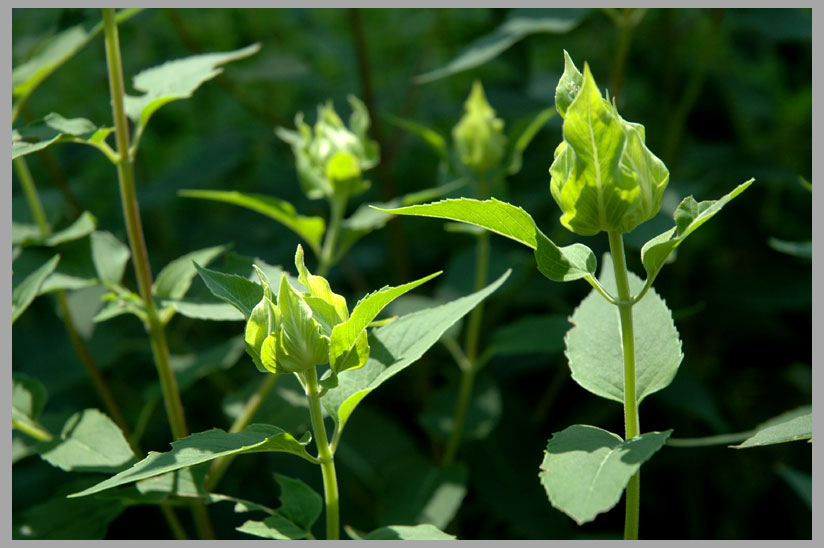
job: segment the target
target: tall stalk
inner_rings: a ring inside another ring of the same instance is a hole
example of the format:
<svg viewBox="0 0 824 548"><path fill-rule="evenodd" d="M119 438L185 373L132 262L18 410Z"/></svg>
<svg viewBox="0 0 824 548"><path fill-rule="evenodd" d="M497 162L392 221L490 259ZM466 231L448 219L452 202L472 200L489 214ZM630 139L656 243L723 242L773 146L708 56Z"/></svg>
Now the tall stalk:
<svg viewBox="0 0 824 548"><path fill-rule="evenodd" d="M147 318L146 324L156 368L158 372L168 418L173 437L177 439L189 436L176 379L171 368L164 327L158 315L152 296L152 275L140 215L134 180L133 157L130 151L128 122L124 107L125 92L118 32L113 8L102 8L103 13L106 55L116 141L118 179L128 238L140 295L143 301ZM215 537L204 505L199 501L192 504L193 517L201 538L208 539Z"/></svg>
<svg viewBox="0 0 824 548"><path fill-rule="evenodd" d="M632 310L633 302L631 298L622 237L619 232L609 231L609 243L612 256L618 293L618 304L620 319L624 367L624 403L625 425L625 439L629 439L639 436L638 414L636 392L634 336ZM640 492L640 469L631 478L626 489L626 509L624 538L628 540L634 540L638 538Z"/></svg>

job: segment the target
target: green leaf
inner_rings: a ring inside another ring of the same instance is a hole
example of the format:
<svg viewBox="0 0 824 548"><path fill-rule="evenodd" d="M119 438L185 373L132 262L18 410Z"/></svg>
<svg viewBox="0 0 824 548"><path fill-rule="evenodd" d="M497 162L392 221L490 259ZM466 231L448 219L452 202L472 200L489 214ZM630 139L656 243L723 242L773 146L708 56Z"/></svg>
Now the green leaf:
<svg viewBox="0 0 824 548"><path fill-rule="evenodd" d="M812 241L802 241L796 242L783 240L770 237L767 242L770 247L775 250L795 257L806 259L812 259Z"/></svg>
<svg viewBox="0 0 824 548"><path fill-rule="evenodd" d="M362 538L364 540L456 540L455 536L447 534L431 524L422 524L413 526L397 525L382 527L371 532Z"/></svg>
<svg viewBox="0 0 824 548"><path fill-rule="evenodd" d="M95 231L90 236L91 256L98 277L103 283L120 284L130 256L129 248L108 231Z"/></svg>
<svg viewBox="0 0 824 548"><path fill-rule="evenodd" d="M42 246L53 247L65 242L76 240L84 237L90 234L96 227L96 218L89 211L84 211L70 226L60 231L53 233L46 237L42 237L39 228L35 225L22 225L12 221L13 232L12 243L24 246L38 245Z"/></svg>
<svg viewBox="0 0 824 548"><path fill-rule="evenodd" d="M213 301L173 300L164 299L161 302L163 306L170 306L179 314L185 317L196 319L216 321L239 321L245 319L243 313L227 302Z"/></svg>
<svg viewBox="0 0 824 548"><path fill-rule="evenodd" d="M549 441L539 476L552 505L572 518L579 525L592 521L597 514L608 511L618 503L627 484L643 463L662 447L672 431L646 433L639 437L624 441L620 436L593 426L583 425L573 425L554 435Z"/></svg>
<svg viewBox="0 0 824 548"><path fill-rule="evenodd" d="M321 325L313 318L312 310L299 293L289 283L284 272L281 277L280 288L277 298L277 306L281 314L280 327L274 334L270 334L264 342L261 354L261 360L265 367L274 372L301 372L311 367L327 363L329 351L329 338L321 333Z"/></svg>
<svg viewBox="0 0 824 548"><path fill-rule="evenodd" d="M226 274L201 267L195 263L195 268L212 294L234 306L243 314L244 318L248 319L255 306L259 303L263 296L263 287L245 278L232 274Z"/></svg>
<svg viewBox="0 0 824 548"><path fill-rule="evenodd" d="M812 411L811 406L805 406L782 414L756 427L755 434L746 439L743 443L729 447L738 449L756 447L812 438Z"/></svg>
<svg viewBox="0 0 824 548"><path fill-rule="evenodd" d="M307 531L298 526L280 514L276 512L274 515L267 517L264 521L248 520L235 529L241 532L263 538L278 540L297 540L307 538Z"/></svg>
<svg viewBox="0 0 824 548"><path fill-rule="evenodd" d="M497 280L480 291L455 300L443 305L403 316L391 323L372 331L369 340L371 349L369 359L364 367L345 371L340 374L338 388L329 390L324 396L321 402L341 430L361 400L384 382L419 359L428 349L436 343L444 332L502 284L509 275L509 270Z"/></svg>
<svg viewBox="0 0 824 548"><path fill-rule="evenodd" d="M580 91L583 84L583 75L577 68L566 50L564 50L564 71L558 83L555 93L555 105L559 114L564 117L568 108L577 96Z"/></svg>
<svg viewBox="0 0 824 548"><path fill-rule="evenodd" d="M751 185L754 179L749 179L718 200L703 201L698 203L690 196L684 199L674 213L675 227L650 240L642 247L641 256L648 279L654 280L660 270L673 250L679 246L686 238L718 212L730 201Z"/></svg>
<svg viewBox="0 0 824 548"><path fill-rule="evenodd" d="M109 523L122 513L125 508L124 504L117 500L98 499L93 497L80 500L68 500L62 490L57 495L43 503L26 510L19 516L13 516L12 539L66 540L75 539L81 540L104 539Z"/></svg>
<svg viewBox="0 0 824 548"><path fill-rule="evenodd" d="M55 269L60 259L60 255L56 255L30 274L12 290L12 324L18 319L31 303L38 294L43 283L46 279Z"/></svg>
<svg viewBox="0 0 824 548"><path fill-rule="evenodd" d="M308 217L299 215L291 204L278 198L259 194L243 193L232 191L191 190L180 190L178 195L183 197L205 199L238 205L262 214L282 224L300 236L312 249L316 254L320 254L321 244L325 231L325 221L319 217Z"/></svg>
<svg viewBox="0 0 824 548"><path fill-rule="evenodd" d="M135 456L119 428L108 416L96 409L87 409L73 415L67 420L59 437L49 442L42 442L36 447L41 457L52 465L66 471L101 472L114 473L122 470L135 462Z"/></svg>
<svg viewBox="0 0 824 548"><path fill-rule="evenodd" d="M223 73L221 65L250 56L260 51L260 43L229 52L201 54L166 62L160 65L142 71L133 78L133 87L144 95L138 96L125 95L125 107L127 115L136 122L136 136L134 140L136 145L150 118L161 106L173 101L188 98L205 82Z"/></svg>
<svg viewBox="0 0 824 548"><path fill-rule="evenodd" d="M392 209L375 208L386 213L440 218L458 221L481 227L516 241L534 250L539 271L552 281L569 281L593 276L596 266L596 259L591 250L583 244L574 244L559 248L541 232L530 215L521 208L495 199L480 201L472 199L462 198L442 200L438 202Z"/></svg>
<svg viewBox="0 0 824 548"><path fill-rule="evenodd" d="M188 253L172 261L161 270L153 284L152 289L153 294L158 298L181 299L187 292L193 279L197 274L195 263L202 265L207 265L230 247L226 245L220 245L199 250Z"/></svg>
<svg viewBox="0 0 824 548"><path fill-rule="evenodd" d="M385 115L386 120L393 125L407 131L421 139L433 149L439 157L446 160L447 154L447 146L445 138L435 131L421 124L411 120L404 119L390 115Z"/></svg>
<svg viewBox="0 0 824 548"><path fill-rule="evenodd" d="M282 504L271 516L262 521L247 521L236 529L242 532L264 538L284 540L293 540L307 538L311 533L311 527L321 514L323 506L323 499L313 489L306 485L303 481L276 474L276 479L281 489L280 499Z"/></svg>
<svg viewBox="0 0 824 548"><path fill-rule="evenodd" d="M366 362L369 352L368 344L355 344L364 333L368 325L375 319L385 306L400 296L441 274L437 272L415 281L396 287L385 287L367 295L358 302L348 319L333 328L329 346L329 362L333 370L338 374L345 370L363 366Z"/></svg>
<svg viewBox="0 0 824 548"><path fill-rule="evenodd" d="M467 440L474 440L483 439L490 435L499 422L502 410L502 399L500 389L489 375L481 374L477 379L468 404L463 428L462 439ZM458 378L440 387L429 397L420 416L419 421L426 430L435 437L444 440L448 439L454 428L455 403L458 399L460 388Z"/></svg>
<svg viewBox="0 0 824 548"><path fill-rule="evenodd" d="M12 132L12 159L42 150L57 142L69 142L89 145L99 149L111 159L115 157L111 149L106 143L106 139L114 128L99 127L87 119L82 118L66 119L62 115L52 112L40 120Z"/></svg>
<svg viewBox="0 0 824 548"><path fill-rule="evenodd" d="M624 389L623 351L618 308L605 300L596 290L592 290L575 311L570 321L575 325L566 335L566 353L574 380L585 389L599 396L623 403ZM668 386L676 374L683 357L680 338L673 322L671 312L663 301L652 288L632 309L634 330L636 373L636 389L637 401L641 402L646 396ZM612 260L609 254L605 254L599 279L604 289L611 294L617 294ZM630 271L629 282L631 292L638 293L643 285L642 281Z"/></svg>
<svg viewBox="0 0 824 548"><path fill-rule="evenodd" d="M69 497L82 497L111 488L213 460L224 456L248 453L273 451L291 453L306 458L310 458L304 447L311 439L306 435L299 441L290 434L275 426L259 424L252 424L241 432L229 433L216 428L188 436L172 442L172 450L165 453L152 452L147 457L130 468L85 490L69 495Z"/></svg>
<svg viewBox="0 0 824 548"><path fill-rule="evenodd" d="M510 157L507 167L507 173L511 175L519 172L522 166L522 157L524 152L535 136L555 114L555 109L550 107L539 112L524 129L520 133L516 139L513 135L510 139L514 144L511 150Z"/></svg>
<svg viewBox="0 0 824 548"><path fill-rule="evenodd" d="M40 415L44 407L47 400L47 393L45 388L41 382L35 378L23 373L16 372L12 372L12 407L14 413L19 413L33 419L37 419Z"/></svg>
<svg viewBox="0 0 824 548"><path fill-rule="evenodd" d="M564 337L570 326L569 320L565 315L552 314L554 315L531 316L523 317L511 323L499 328L493 333L488 348L490 353L498 355L547 354L552 354L562 351L564 347Z"/></svg>
<svg viewBox="0 0 824 548"><path fill-rule="evenodd" d="M801 499L810 510L812 510L812 479L811 474L805 473L785 465L780 462L776 467L776 471L787 483L791 488Z"/></svg>
<svg viewBox="0 0 824 548"><path fill-rule="evenodd" d="M415 82L419 84L434 81L481 65L493 59L517 42L531 34L540 33L563 34L575 28L586 15L590 9L566 9L514 10L508 19L493 32L474 41L445 66L416 77Z"/></svg>

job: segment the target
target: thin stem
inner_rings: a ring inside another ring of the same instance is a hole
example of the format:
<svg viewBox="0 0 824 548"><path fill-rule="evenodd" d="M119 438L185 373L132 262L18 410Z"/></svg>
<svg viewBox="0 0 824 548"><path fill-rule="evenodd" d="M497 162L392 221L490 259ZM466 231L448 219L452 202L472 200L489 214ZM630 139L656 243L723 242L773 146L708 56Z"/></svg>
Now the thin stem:
<svg viewBox="0 0 824 548"><path fill-rule="evenodd" d="M128 120L125 113L124 102L125 90L117 25L113 8L102 8L107 64L118 157L117 168L121 199L129 243L140 294L144 302L147 318L146 324L156 368L158 372L167 413L173 437L177 439L188 436L188 431L176 379L171 368L164 327L158 315L152 295L152 275L140 215L134 180L133 157L130 152ZM215 538L204 504L199 501L192 505L192 512L199 535L204 539Z"/></svg>
<svg viewBox="0 0 824 548"><path fill-rule="evenodd" d="M44 237L50 234L51 230L40 199L32 176L24 157L18 157L13 160L13 164L16 171L28 203L32 216L39 228L41 233Z"/></svg>
<svg viewBox="0 0 824 548"><path fill-rule="evenodd" d="M638 415L635 381L635 360L632 304L622 236L619 232L609 231L609 243L612 256L618 293L618 305L620 318L624 366L624 394L625 438L630 439L639 436ZM626 490L626 504L625 539L638 539L640 484L640 469L630 480Z"/></svg>
<svg viewBox="0 0 824 548"><path fill-rule="evenodd" d="M229 432L234 433L242 431L250 422L261 406L267 396L274 386L278 376L271 374L267 374L257 390L247 401L241 413L230 427ZM233 460L235 456L228 456L217 459L212 462L209 473L204 483L204 488L207 492L211 492L215 488Z"/></svg>
<svg viewBox="0 0 824 548"><path fill-rule="evenodd" d="M318 275L325 276L334 263L341 225L346 208L347 198L345 195L339 196L334 194L330 200L330 218L319 260Z"/></svg>
<svg viewBox="0 0 824 548"><path fill-rule="evenodd" d="M322 471L326 509L327 531L327 540L338 540L340 528L339 521L339 500L336 474L334 462L334 457L329 444L323 419L319 394L317 374L313 366L304 373L306 393L309 403L309 409L313 431L318 451L318 457Z"/></svg>
<svg viewBox="0 0 824 548"><path fill-rule="evenodd" d="M33 421L23 421L13 418L12 419L12 427L40 441L48 442L54 439L52 435L40 425Z"/></svg>

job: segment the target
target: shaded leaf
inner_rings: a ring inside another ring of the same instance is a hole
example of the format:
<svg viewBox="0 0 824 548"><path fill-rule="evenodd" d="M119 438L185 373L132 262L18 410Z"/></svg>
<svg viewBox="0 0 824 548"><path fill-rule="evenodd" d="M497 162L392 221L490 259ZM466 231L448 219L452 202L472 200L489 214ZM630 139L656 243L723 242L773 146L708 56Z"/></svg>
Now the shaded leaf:
<svg viewBox="0 0 824 548"><path fill-rule="evenodd" d="M263 296L263 287L245 278L232 274L226 274L204 268L195 264L197 271L210 291L218 298L227 302L236 308L243 314L244 318L248 319L255 306L259 303Z"/></svg>
<svg viewBox="0 0 824 548"><path fill-rule="evenodd" d="M730 446L737 449L762 446L812 438L812 411L811 406L806 406L784 413L756 427L755 434L746 439L742 444Z"/></svg>
<svg viewBox="0 0 824 548"><path fill-rule="evenodd" d="M447 146L445 138L435 131L415 121L404 119L390 115L385 115L386 120L393 125L407 131L421 139L433 149L439 157L446 159L447 155Z"/></svg>
<svg viewBox="0 0 824 548"><path fill-rule="evenodd" d="M806 259L812 259L812 241L801 241L797 242L793 241L788 241L775 238L769 238L767 244L773 249L779 252L787 254L796 257Z"/></svg>
<svg viewBox="0 0 824 548"><path fill-rule="evenodd" d="M597 514L607 511L617 504L628 482L643 463L662 447L672 431L647 433L624 442L620 436L593 426L583 425L573 425L556 434L549 440L539 476L552 505L574 519L578 525L592 521Z"/></svg>
<svg viewBox="0 0 824 548"><path fill-rule="evenodd" d="M320 515L323 507L323 499L312 489L300 480L276 474L276 479L281 489L280 499L282 505L263 521L247 521L236 530L259 537L283 540L307 538L311 533L311 527Z"/></svg>
<svg viewBox="0 0 824 548"><path fill-rule="evenodd" d="M496 355L551 354L562 351L564 347L564 337L570 326L569 320L566 316L558 314L551 315L529 316L521 318L511 323L498 328L494 332L488 347L489 352Z"/></svg>
<svg viewBox="0 0 824 548"><path fill-rule="evenodd" d="M103 231L95 231L90 235L91 254L95 269L100 280L105 283L120 284L127 264L130 257L130 251L128 247L109 232Z"/></svg>
<svg viewBox="0 0 824 548"><path fill-rule="evenodd" d="M154 295L160 298L181 299L186 293L191 285L192 279L198 274L194 264L207 265L223 252L228 249L228 245L219 245L190 252L172 261L161 270L153 284L152 290Z"/></svg>
<svg viewBox="0 0 824 548"><path fill-rule="evenodd" d="M462 438L466 440L473 440L486 438L494 429L497 425L502 411L502 399L499 387L490 376L481 374L476 380L476 384L471 394L467 408ZM453 430L456 405L459 393L459 383L457 379L437 389L429 398L420 417L420 422L430 434L443 440L447 439Z"/></svg>
<svg viewBox="0 0 824 548"><path fill-rule="evenodd" d="M84 211L71 225L62 230L55 232L44 238L36 225L23 225L12 221L12 243L18 245L26 246L37 245L51 247L56 246L62 243L79 239L84 237L91 233L96 227L96 218L89 211Z"/></svg>
<svg viewBox="0 0 824 548"><path fill-rule="evenodd" d="M60 255L56 255L29 275L12 290L12 323L14 323L27 308L38 294L45 280L55 269L60 259Z"/></svg>
<svg viewBox="0 0 824 548"><path fill-rule="evenodd" d="M776 466L776 472L784 479L791 488L801 499L810 510L812 510L812 478L811 474L800 471L780 463Z"/></svg>
<svg viewBox="0 0 824 548"><path fill-rule="evenodd" d="M100 499L92 497L80 500L67 499L64 493L58 495L23 512L21 516L12 518L12 539L62 540L79 539L88 540L105 538L109 523L122 513L125 507L120 501Z"/></svg>
<svg viewBox="0 0 824 548"><path fill-rule="evenodd" d="M147 457L130 468L85 490L69 495L71 497L82 497L114 487L216 459L223 456L246 453L274 451L291 453L308 459L308 455L304 447L310 440L308 433L299 441L290 434L275 426L259 424L252 424L241 432L229 433L216 428L188 436L172 442L172 450L165 453L151 452Z"/></svg>
<svg viewBox="0 0 824 548"><path fill-rule="evenodd" d="M62 115L53 112L39 120L12 132L12 159L42 150L57 142L69 142L89 145L99 149L111 159L113 152L106 143L106 139L113 129L108 127L99 127L87 119L81 118L66 119Z"/></svg>
<svg viewBox="0 0 824 548"><path fill-rule="evenodd" d="M570 321L575 325L566 335L566 353L574 380L585 389L599 396L623 403L624 393L623 351L618 308L604 299L596 290L592 290L576 309ZM635 348L636 395L639 403L648 395L664 388L671 383L683 358L680 339L670 311L663 300L652 289L632 308ZM612 294L617 294L612 260L609 254L604 254L600 279L603 288ZM637 294L643 285L641 279L629 272L630 291Z"/></svg>
<svg viewBox="0 0 824 548"><path fill-rule="evenodd" d="M189 318L216 321L239 321L245 319L244 314L237 308L227 302L216 301L170 300L166 299L162 301L163 306L169 306L173 308L175 312Z"/></svg>
<svg viewBox="0 0 824 548"><path fill-rule="evenodd" d="M520 132L516 139L513 135L509 140L514 143L511 150L507 168L507 173L512 174L518 173L522 166L522 157L524 152L535 136L555 114L555 110L552 106L537 113L528 125Z"/></svg>

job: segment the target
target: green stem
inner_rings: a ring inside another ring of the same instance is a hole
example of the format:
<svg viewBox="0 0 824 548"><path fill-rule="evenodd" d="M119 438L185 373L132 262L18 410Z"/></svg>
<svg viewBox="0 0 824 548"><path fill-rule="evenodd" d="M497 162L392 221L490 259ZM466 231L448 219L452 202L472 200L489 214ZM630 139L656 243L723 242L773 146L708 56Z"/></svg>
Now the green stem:
<svg viewBox="0 0 824 548"><path fill-rule="evenodd" d="M632 309L633 304L630 292L622 235L618 232L610 231L609 236L609 243L612 256L617 287L624 363L624 396L625 436L627 440L638 436L639 432L636 390L634 337ZM631 478L626 490L626 500L625 539L638 539L640 484L640 470Z"/></svg>
<svg viewBox="0 0 824 548"><path fill-rule="evenodd" d="M346 195L340 196L334 194L330 200L330 218L319 260L318 273L319 276L325 276L333 265L335 261L335 254L338 243L340 229L346 207L347 199Z"/></svg>
<svg viewBox="0 0 824 548"><path fill-rule="evenodd" d="M314 367L304 372L306 395L309 402L309 409L313 431L318 451L318 457L322 471L326 509L327 531L327 540L338 540L340 527L339 522L339 500L336 473L334 462L334 457L329 444L322 414L317 375Z"/></svg>
<svg viewBox="0 0 824 548"><path fill-rule="evenodd" d="M24 421L12 418L12 427L40 441L48 442L52 440L53 436L39 424L32 420Z"/></svg>
<svg viewBox="0 0 824 548"><path fill-rule="evenodd" d="M274 386L278 376L271 374L267 374L258 389L247 401L241 413L234 422L230 428L229 432L234 433L242 431L250 422L261 406L267 396ZM217 485L234 459L234 456L228 456L217 459L212 462L209 473L204 483L204 488L207 492L211 492Z"/></svg>
<svg viewBox="0 0 824 548"><path fill-rule="evenodd" d="M47 219L32 176L24 157L18 157L13 160L13 164L16 171L28 203L31 213L43 236L48 236L51 232Z"/></svg>
<svg viewBox="0 0 824 548"><path fill-rule="evenodd" d="M141 220L134 179L133 158L130 152L128 121L125 113L124 102L125 91L118 31L113 8L102 8L107 64L118 158L117 167L121 198L128 238L140 295L144 302L147 318L146 324L156 368L158 372L168 418L173 437L177 439L189 436L176 379L170 365L168 348L163 324L158 315L152 295L152 275ZM193 516L201 539L215 538L204 504L198 501L192 505Z"/></svg>

